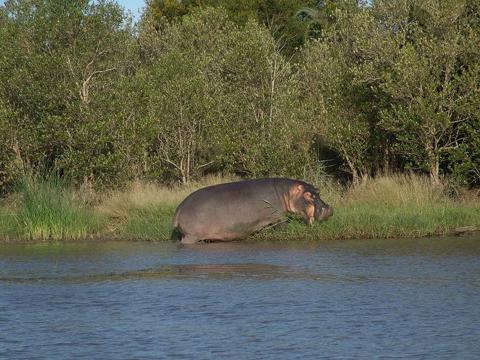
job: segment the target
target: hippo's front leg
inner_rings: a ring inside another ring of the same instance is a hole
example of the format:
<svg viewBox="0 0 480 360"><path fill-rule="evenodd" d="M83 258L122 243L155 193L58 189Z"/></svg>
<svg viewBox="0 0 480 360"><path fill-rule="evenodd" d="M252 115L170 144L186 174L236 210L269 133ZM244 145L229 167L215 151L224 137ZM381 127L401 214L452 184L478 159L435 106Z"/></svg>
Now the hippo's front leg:
<svg viewBox="0 0 480 360"><path fill-rule="evenodd" d="M182 240L181 238L181 243L184 244L196 244L200 239L197 238L197 237L190 235L183 235Z"/></svg>

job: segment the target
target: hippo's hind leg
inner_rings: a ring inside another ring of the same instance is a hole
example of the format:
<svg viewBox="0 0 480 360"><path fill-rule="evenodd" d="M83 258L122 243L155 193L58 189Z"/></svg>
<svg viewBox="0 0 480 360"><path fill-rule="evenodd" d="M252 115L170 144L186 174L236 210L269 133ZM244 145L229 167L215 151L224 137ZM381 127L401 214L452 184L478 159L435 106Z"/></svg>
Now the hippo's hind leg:
<svg viewBox="0 0 480 360"><path fill-rule="evenodd" d="M193 244L197 243L200 239L192 235L186 234L185 233L182 237L181 242L183 244Z"/></svg>
<svg viewBox="0 0 480 360"><path fill-rule="evenodd" d="M170 240L172 240L176 241L181 240L182 236L183 236L181 232L178 228L174 228L171 233Z"/></svg>

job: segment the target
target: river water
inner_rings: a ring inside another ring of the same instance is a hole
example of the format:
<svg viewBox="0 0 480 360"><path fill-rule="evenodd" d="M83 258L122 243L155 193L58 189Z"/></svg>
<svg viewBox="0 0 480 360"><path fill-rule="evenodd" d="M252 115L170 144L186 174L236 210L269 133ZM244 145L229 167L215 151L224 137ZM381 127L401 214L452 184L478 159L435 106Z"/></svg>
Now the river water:
<svg viewBox="0 0 480 360"><path fill-rule="evenodd" d="M348 359L396 358L445 359L480 359L480 237L401 240L364 240L311 243L300 242L211 244L186 248L173 243L116 242L48 245L0 245L0 359Z"/></svg>

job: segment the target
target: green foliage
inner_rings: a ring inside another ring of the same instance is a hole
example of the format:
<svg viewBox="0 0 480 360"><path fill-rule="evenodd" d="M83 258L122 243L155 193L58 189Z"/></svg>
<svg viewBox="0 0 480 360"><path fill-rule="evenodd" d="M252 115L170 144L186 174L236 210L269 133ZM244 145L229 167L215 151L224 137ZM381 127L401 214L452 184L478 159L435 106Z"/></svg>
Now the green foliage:
<svg viewBox="0 0 480 360"><path fill-rule="evenodd" d="M53 172L76 185L84 184L108 189L138 178L170 183L191 181L209 173L224 172L250 177L276 175L306 178L324 171L323 161L335 162L357 184L368 177L385 173L410 171L429 174L434 183L449 175L455 186L480 186L480 88L480 34L478 1L374 1L330 0L326 1L268 0L151 1L137 28L132 26L122 8L113 1L16 0L0 5L0 195L8 194L14 182L26 174L46 175Z"/></svg>
<svg viewBox="0 0 480 360"><path fill-rule="evenodd" d="M15 155L18 155L18 144L14 142L13 133L13 119L14 115L7 104L0 97L0 144L2 144L3 149L0 150L0 195L6 193L11 187L19 171L21 164L15 163Z"/></svg>
<svg viewBox="0 0 480 360"><path fill-rule="evenodd" d="M320 0L315 2L315 6L311 7L307 6L298 10L296 16L308 24L309 30L309 34L311 38L321 38L326 35L331 28L334 27L341 17L346 13L350 13L352 14L358 12L362 6L365 6L364 2L356 0Z"/></svg>
<svg viewBox="0 0 480 360"><path fill-rule="evenodd" d="M7 236L12 236L37 240L50 240L81 239L98 232L103 224L103 218L87 208L87 204L74 192L65 187L59 179L51 178L46 180L38 180L25 179L18 188L17 193L20 197L20 202L16 211L0 215L0 232Z"/></svg>
<svg viewBox="0 0 480 360"><path fill-rule="evenodd" d="M439 184L441 175L454 171L458 179L471 184L478 183L476 144L479 100L478 95L478 49L479 37L478 28L471 27L471 19L479 14L464 2L448 1L440 3L433 1L388 2L379 0L370 7L359 8L355 11L337 8L335 12L335 24L328 29L321 40L309 43L303 52L304 94L312 109L312 117L322 139L332 149L339 153L356 183L363 177L393 170L412 170L428 173L434 183Z"/></svg>
<svg viewBox="0 0 480 360"><path fill-rule="evenodd" d="M120 169L125 169L118 154L110 150L121 140L124 130L118 125L116 117L124 115L123 110L112 104L112 99L119 96L117 83L128 71L130 59L128 49L132 33L121 9L117 4L105 1L92 4L88 1L52 1L9 1L1 8L0 55L0 99L16 114L10 121L9 143L16 146L13 156L11 144L5 151L9 157L15 156L16 160L36 171L55 171L68 175L76 181L82 181L86 177L93 177L97 180L111 182ZM105 167L109 167L114 174L105 171Z"/></svg>
<svg viewBox="0 0 480 360"><path fill-rule="evenodd" d="M399 49L397 58L383 85L383 89L392 99L391 106L383 111L381 125L395 133L397 140L397 150L415 166L429 173L435 183L439 181L441 163L453 151L458 151L460 139L457 135L471 119L471 113L463 111L458 106L465 96L470 97L465 91L464 85L466 73L462 71L465 59L468 55L470 43L478 41L478 37L467 25L463 16L464 4L448 1L441 4L435 3L416 4L413 9L416 22L410 26L410 39Z"/></svg>
<svg viewBox="0 0 480 360"><path fill-rule="evenodd" d="M0 209L0 237L4 240L9 240L24 235L20 233L20 229L15 215L3 209Z"/></svg>
<svg viewBox="0 0 480 360"><path fill-rule="evenodd" d="M269 29L271 34L281 45L281 49L282 53L291 56L302 46L306 38L311 31L309 22L303 21L303 17L298 15L298 10L304 7L310 7L315 5L318 1L310 0L247 0L243 1L229 0L153 0L148 2L146 15L152 20L157 28L163 27L166 23L179 20L184 16L196 11L200 8L209 7L224 8L229 19L239 26L243 27L250 21L254 20Z"/></svg>
<svg viewBox="0 0 480 360"><path fill-rule="evenodd" d="M376 124L377 113L382 105L384 96L378 87L378 80L376 72L383 70L383 62L377 62L371 58L372 53L380 57L389 50L382 48L382 40L376 28L371 15L366 10L350 16L342 15L339 11L336 28L326 32L324 40L313 41L304 48L302 62L303 90L306 101L311 111L312 126L317 129L324 143L339 153L345 162L346 170L351 173L355 184L362 178L378 170L374 168L387 147L388 136L380 131Z"/></svg>
<svg viewBox="0 0 480 360"><path fill-rule="evenodd" d="M266 30L254 22L248 23L245 28L240 28L230 21L225 11L220 9L207 8L183 17L181 22L167 25L155 42L145 41L145 54L152 54L146 60L150 65L145 71L138 74L139 81L144 84L147 107L144 115L150 123L155 135L152 139L152 159L162 165L167 176L175 175L185 183L191 178L210 168L255 176L275 173L279 175L299 175L308 159L309 134L299 120L302 114L299 104L297 81L291 67L280 55L275 42Z"/></svg>

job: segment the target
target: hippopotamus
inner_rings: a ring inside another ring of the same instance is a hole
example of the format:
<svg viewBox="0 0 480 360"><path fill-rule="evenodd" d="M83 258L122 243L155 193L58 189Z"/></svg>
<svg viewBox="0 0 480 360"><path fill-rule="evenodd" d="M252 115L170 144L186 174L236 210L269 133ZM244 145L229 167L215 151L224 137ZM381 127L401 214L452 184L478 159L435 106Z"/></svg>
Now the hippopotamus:
<svg viewBox="0 0 480 360"><path fill-rule="evenodd" d="M203 240L214 241L228 241L241 239L268 226L284 222L288 214L298 214L310 225L315 221L322 221L333 215L333 209L319 198L319 190L312 185L303 181L284 178L263 178L220 184L202 188L188 195L177 207L173 220L174 233L181 235L181 243L186 244L192 244Z"/></svg>

